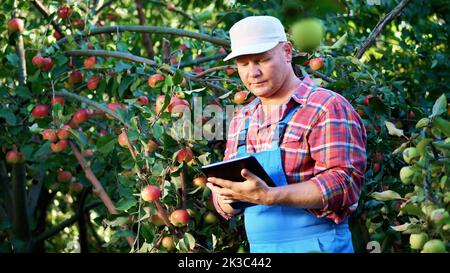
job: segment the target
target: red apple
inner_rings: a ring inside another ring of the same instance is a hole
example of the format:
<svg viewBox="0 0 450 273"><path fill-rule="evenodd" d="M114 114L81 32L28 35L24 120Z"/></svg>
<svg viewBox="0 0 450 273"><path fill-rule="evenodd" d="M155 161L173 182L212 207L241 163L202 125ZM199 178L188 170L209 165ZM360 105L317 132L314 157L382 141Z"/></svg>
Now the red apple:
<svg viewBox="0 0 450 273"><path fill-rule="evenodd" d="M184 44L180 44L179 48L182 52L183 53L187 51L188 49L188 47Z"/></svg>
<svg viewBox="0 0 450 273"><path fill-rule="evenodd" d="M85 27L85 23L83 19L81 18L77 18L72 20L72 24L74 27L75 28L79 30L83 30Z"/></svg>
<svg viewBox="0 0 450 273"><path fill-rule="evenodd" d="M84 186L79 182L72 182L74 183L70 183L69 187L70 191L77 192L81 192Z"/></svg>
<svg viewBox="0 0 450 273"><path fill-rule="evenodd" d="M60 6L62 7L59 7L57 11L58 17L64 19L68 18L72 15L72 11L69 7L65 6Z"/></svg>
<svg viewBox="0 0 450 273"><path fill-rule="evenodd" d="M175 110L175 112L183 112L185 108L190 108L190 106L189 102L183 99L179 99L179 98L175 96L173 97L172 97L170 102L167 108L167 110L171 112Z"/></svg>
<svg viewBox="0 0 450 273"><path fill-rule="evenodd" d="M182 161L189 162L193 159L193 154L192 150L188 147L187 147L180 149L176 154L176 158L179 163L180 163L184 162Z"/></svg>
<svg viewBox="0 0 450 273"><path fill-rule="evenodd" d="M147 147L150 153L151 152L156 151L158 148L159 150L159 145L154 141L150 139L147 144Z"/></svg>
<svg viewBox="0 0 450 273"><path fill-rule="evenodd" d="M222 46L217 52L220 54L222 54L226 53L226 51Z"/></svg>
<svg viewBox="0 0 450 273"><path fill-rule="evenodd" d="M152 75L148 78L148 82L149 86L153 88L156 87L156 86L159 81L162 81L166 78L163 75L159 74L155 74L153 75Z"/></svg>
<svg viewBox="0 0 450 273"><path fill-rule="evenodd" d="M55 39L60 40L62 37L61 33L55 30L53 34L53 36Z"/></svg>
<svg viewBox="0 0 450 273"><path fill-rule="evenodd" d="M66 140L61 140L55 143L51 143L50 146L51 150L56 153L62 152L63 151L67 149L68 145L68 141Z"/></svg>
<svg viewBox="0 0 450 273"><path fill-rule="evenodd" d="M376 162L382 161L384 156L385 155L381 152L375 152L373 156L373 160Z"/></svg>
<svg viewBox="0 0 450 273"><path fill-rule="evenodd" d="M84 60L84 67L87 69L94 69L96 63L96 59L95 56L91 56Z"/></svg>
<svg viewBox="0 0 450 273"><path fill-rule="evenodd" d="M125 109L125 106L121 104L117 103L109 103L108 105L107 103L107 108L114 112L116 112L119 108L123 110ZM107 112L106 115L109 119L114 119L114 117L110 115Z"/></svg>
<svg viewBox="0 0 450 273"><path fill-rule="evenodd" d="M24 28L24 23L22 19L18 18L13 18L8 21L8 31L11 33L18 31L19 32L23 32Z"/></svg>
<svg viewBox="0 0 450 273"><path fill-rule="evenodd" d="M374 174L378 173L381 168L381 164L377 162L378 163L374 163L373 170Z"/></svg>
<svg viewBox="0 0 450 273"><path fill-rule="evenodd" d="M128 138L125 131L122 131L120 135L118 137L118 142L120 146L124 147L128 147L128 142L127 140Z"/></svg>
<svg viewBox="0 0 450 273"><path fill-rule="evenodd" d="M62 128L58 130L57 135L58 139L63 140L68 139L71 133L70 130L71 129L70 126L66 125L62 125L64 126Z"/></svg>
<svg viewBox="0 0 450 273"><path fill-rule="evenodd" d="M155 109L156 113L159 113L161 110L164 104L165 99L165 95L161 95L157 97L155 104Z"/></svg>
<svg viewBox="0 0 450 273"><path fill-rule="evenodd" d="M79 109L73 114L71 122L72 121L78 125L84 122L89 118L89 114L87 110L88 109Z"/></svg>
<svg viewBox="0 0 450 273"><path fill-rule="evenodd" d="M110 13L106 15L105 18L109 20L113 21L119 18L119 14L115 13Z"/></svg>
<svg viewBox="0 0 450 273"><path fill-rule="evenodd" d="M161 192L159 187L152 185L147 185L149 186L145 186L141 191L141 196L144 201L149 202L153 202L157 200L159 200Z"/></svg>
<svg viewBox="0 0 450 273"><path fill-rule="evenodd" d="M23 163L25 162L25 158L23 154L17 151L12 150L7 152L5 158L7 163L10 164L14 164Z"/></svg>
<svg viewBox="0 0 450 273"><path fill-rule="evenodd" d="M227 68L226 70L226 74L229 76L233 75L235 71L233 68Z"/></svg>
<svg viewBox="0 0 450 273"><path fill-rule="evenodd" d="M76 84L82 82L84 77L83 73L78 70L73 70L69 76L68 81L71 84Z"/></svg>
<svg viewBox="0 0 450 273"><path fill-rule="evenodd" d="M155 225L158 226L160 226L165 225L164 221L162 217L159 213L155 214L150 217L150 222Z"/></svg>
<svg viewBox="0 0 450 273"><path fill-rule="evenodd" d="M48 141L53 142L57 141L57 135L55 130L51 129L44 129L42 133L42 136L44 140L50 140Z"/></svg>
<svg viewBox="0 0 450 273"><path fill-rule="evenodd" d="M137 102L136 100L136 104L141 105L147 105L149 101L147 97L145 96L139 96Z"/></svg>
<svg viewBox="0 0 450 273"><path fill-rule="evenodd" d="M167 10L171 11L175 10L176 7L174 3L169 2L169 3L166 4L166 6Z"/></svg>
<svg viewBox="0 0 450 273"><path fill-rule="evenodd" d="M165 238L164 236L161 242L161 244L168 252L175 250L176 248L173 237L171 236L166 236Z"/></svg>
<svg viewBox="0 0 450 273"><path fill-rule="evenodd" d="M249 94L249 92L247 91L241 91L237 92L234 96L234 98L233 102L239 105L244 103L247 98L247 97Z"/></svg>
<svg viewBox="0 0 450 273"><path fill-rule="evenodd" d="M170 221L173 225L177 227L181 227L186 226L189 222L190 216L186 210L182 209L178 209L178 210L173 211L170 216Z"/></svg>
<svg viewBox="0 0 450 273"><path fill-rule="evenodd" d="M207 181L205 176L201 176L194 178L193 183L196 187L205 188L206 186Z"/></svg>
<svg viewBox="0 0 450 273"><path fill-rule="evenodd" d="M195 73L200 73L204 71L205 69L204 68L200 66L197 66L195 67L191 70Z"/></svg>
<svg viewBox="0 0 450 273"><path fill-rule="evenodd" d="M177 57L173 56L170 57L170 62L173 64L177 64L178 62L178 61Z"/></svg>
<svg viewBox="0 0 450 273"><path fill-rule="evenodd" d="M42 71L46 72L51 70L53 66L53 62L51 58L50 57L46 57L45 59L44 57L43 64Z"/></svg>
<svg viewBox="0 0 450 273"><path fill-rule="evenodd" d="M53 107L55 103L57 103L61 105L62 107L65 103L65 101L64 97L58 96L54 96L56 97L52 97L50 104Z"/></svg>
<svg viewBox="0 0 450 273"><path fill-rule="evenodd" d="M120 108L123 109L125 108L120 104L118 103L109 103L108 105L107 103L107 108L111 110L111 111L115 111Z"/></svg>
<svg viewBox="0 0 450 273"><path fill-rule="evenodd" d="M96 76L92 76L91 79L90 77L87 83L87 88L92 91L93 90L97 89L98 86L101 80L101 78Z"/></svg>
<svg viewBox="0 0 450 273"><path fill-rule="evenodd" d="M40 69L41 68L44 66L44 58L40 55L39 54L35 56L32 59L32 64L36 67Z"/></svg>
<svg viewBox="0 0 450 273"><path fill-rule="evenodd" d="M34 107L31 114L34 118L42 118L46 117L49 113L49 107L47 105L39 104Z"/></svg>
<svg viewBox="0 0 450 273"><path fill-rule="evenodd" d="M58 171L57 177L57 181L60 182L67 182L71 180L72 179L72 175L71 172L67 171L60 171L59 173Z"/></svg>
<svg viewBox="0 0 450 273"><path fill-rule="evenodd" d="M320 70L323 66L324 59L320 57L316 58L314 58L310 60L309 64L311 69L316 70Z"/></svg>

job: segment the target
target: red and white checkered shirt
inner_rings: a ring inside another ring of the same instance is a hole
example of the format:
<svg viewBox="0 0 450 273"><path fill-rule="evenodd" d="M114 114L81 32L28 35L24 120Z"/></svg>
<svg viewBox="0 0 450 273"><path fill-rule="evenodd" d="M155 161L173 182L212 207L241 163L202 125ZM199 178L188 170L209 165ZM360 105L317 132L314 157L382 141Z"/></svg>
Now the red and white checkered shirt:
<svg viewBox="0 0 450 273"><path fill-rule="evenodd" d="M288 110L296 104L301 104L301 108L297 111L289 122L280 146L281 150L283 166L289 184L313 181L322 194L323 207L319 209L307 209L318 217L326 217L338 224L356 209L364 180L364 174L366 166L366 133L361 118L348 101L339 94L323 88L318 88L312 93L313 81L307 76L297 88L288 103L282 105L273 111L265 121L264 114L259 98L255 99L244 107L233 118L229 127L224 160L236 157L239 132L242 128L246 117L251 117L246 142L248 153L259 152L271 148L273 133L277 124ZM230 218L221 210L214 195L213 200L218 212L226 219Z"/></svg>

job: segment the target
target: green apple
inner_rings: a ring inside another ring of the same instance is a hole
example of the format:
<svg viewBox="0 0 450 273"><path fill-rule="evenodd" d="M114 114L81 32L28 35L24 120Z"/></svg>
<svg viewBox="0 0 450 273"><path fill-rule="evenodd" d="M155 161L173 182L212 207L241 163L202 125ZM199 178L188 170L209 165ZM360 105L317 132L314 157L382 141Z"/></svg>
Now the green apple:
<svg viewBox="0 0 450 273"><path fill-rule="evenodd" d="M425 243L421 252L422 253L446 253L446 247L445 245L442 241L437 239L433 239Z"/></svg>
<svg viewBox="0 0 450 273"><path fill-rule="evenodd" d="M429 239L427 234L422 232L423 233L415 234L411 234L410 237L410 245L411 249L420 250L422 249L424 245L428 240Z"/></svg>
<svg viewBox="0 0 450 273"><path fill-rule="evenodd" d="M412 180L413 177L415 172L413 168L409 166L404 166L406 167L402 167L400 171L400 180L406 185L411 184Z"/></svg>
<svg viewBox="0 0 450 273"><path fill-rule="evenodd" d="M298 21L292 25L291 31L292 35L292 40L296 48L300 51L308 51L316 49L319 46L324 35L324 31L320 22L320 20L313 18L309 18Z"/></svg>
<svg viewBox="0 0 450 273"><path fill-rule="evenodd" d="M419 157L420 156L416 148L414 147L409 147L403 151L403 158L406 163L411 164L413 159L415 159Z"/></svg>

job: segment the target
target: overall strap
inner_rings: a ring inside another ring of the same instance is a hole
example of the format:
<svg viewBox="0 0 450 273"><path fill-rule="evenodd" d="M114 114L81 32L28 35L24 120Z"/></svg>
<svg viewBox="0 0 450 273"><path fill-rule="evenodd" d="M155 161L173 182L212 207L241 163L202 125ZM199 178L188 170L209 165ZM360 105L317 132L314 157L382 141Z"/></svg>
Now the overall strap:
<svg viewBox="0 0 450 273"><path fill-rule="evenodd" d="M300 107L302 105L298 104L290 109L290 110L277 125L277 127L274 132L278 132L278 136L273 138L272 145L272 147L277 147L281 141L289 121L295 113ZM250 117L245 117L245 119L244 128L239 132L237 146L237 150L242 149L242 148L239 147L244 147L243 149L246 149L246 144L247 134L250 122ZM317 89L317 85L314 85L308 95L308 97Z"/></svg>
<svg viewBox="0 0 450 273"><path fill-rule="evenodd" d="M276 128L275 129L274 134L275 134L272 140L272 147L274 148L278 147L281 143L283 137L287 127L288 123L294 115L295 114L297 110L301 108L301 104L296 104L298 105L293 106L289 111L278 123ZM314 85L309 93L307 99L306 97L305 103L311 94L317 89L317 85Z"/></svg>

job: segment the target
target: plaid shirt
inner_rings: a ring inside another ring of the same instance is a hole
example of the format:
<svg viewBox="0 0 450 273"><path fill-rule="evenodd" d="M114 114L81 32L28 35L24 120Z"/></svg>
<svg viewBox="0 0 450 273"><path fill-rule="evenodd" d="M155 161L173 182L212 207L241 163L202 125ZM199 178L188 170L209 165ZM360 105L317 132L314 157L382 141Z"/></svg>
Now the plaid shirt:
<svg viewBox="0 0 450 273"><path fill-rule="evenodd" d="M277 123L283 117L285 112L296 104L301 104L301 108L297 111L289 122L280 146L281 150L283 166L289 184L313 181L322 194L323 207L319 209L307 209L318 217L326 217L338 224L356 209L364 180L364 174L366 166L366 133L361 118L346 99L337 93L321 88L312 91L313 81L307 75L295 91L288 103L284 104L270 112L268 118L264 120L264 114L260 100L256 98L236 113L231 122L229 128L224 160L236 157L239 132L243 126L246 117L251 117L247 137L247 152L251 153L258 152L271 148L271 143ZM218 212L226 219L231 218L220 209L214 196L213 201Z"/></svg>

